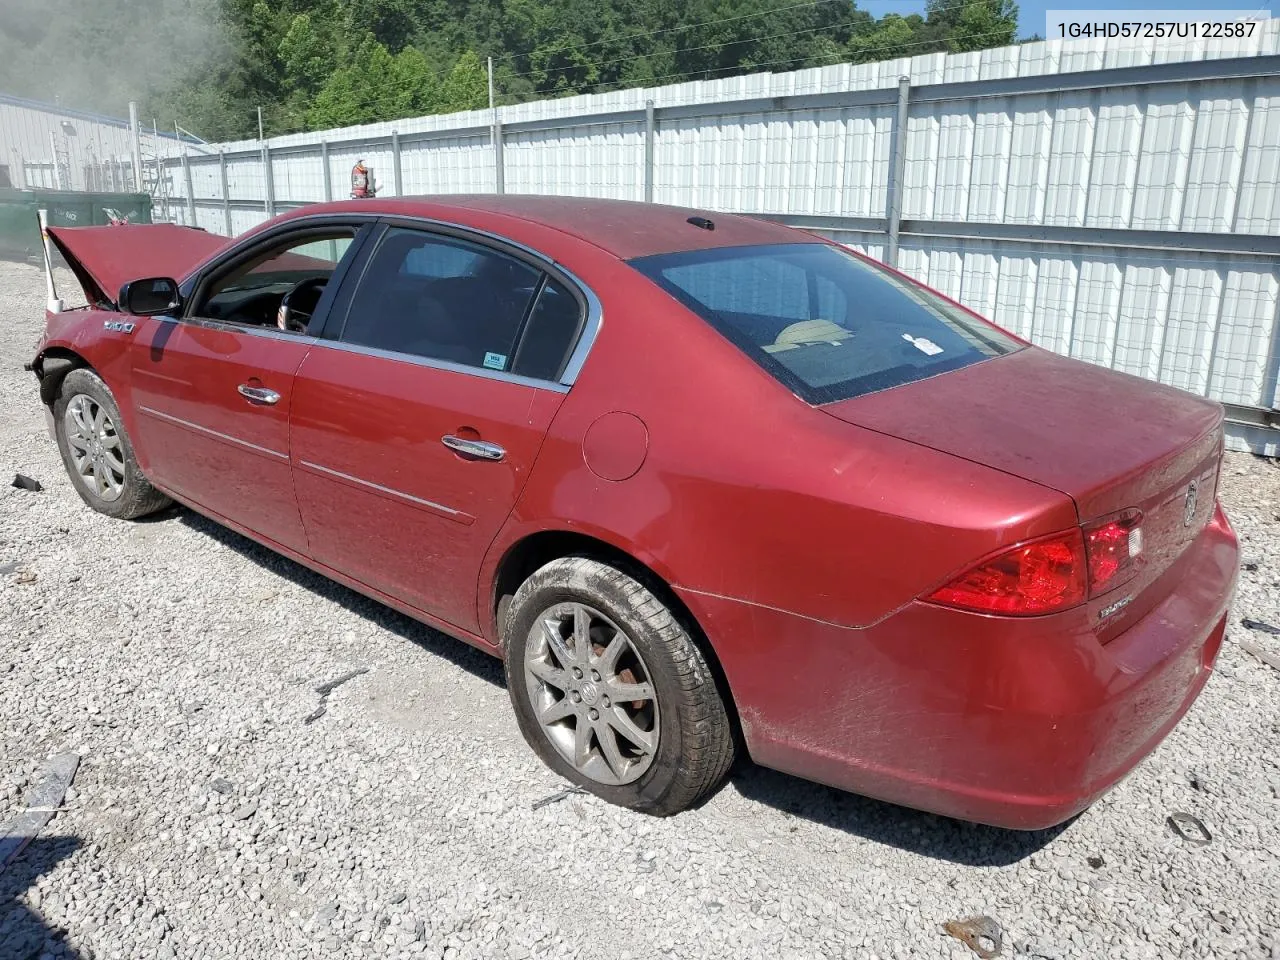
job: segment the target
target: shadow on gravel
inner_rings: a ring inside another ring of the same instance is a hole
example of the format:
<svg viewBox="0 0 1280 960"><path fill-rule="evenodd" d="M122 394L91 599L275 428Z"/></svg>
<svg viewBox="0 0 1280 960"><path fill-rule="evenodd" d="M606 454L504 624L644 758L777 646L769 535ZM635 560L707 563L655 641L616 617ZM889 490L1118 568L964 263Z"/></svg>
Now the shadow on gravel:
<svg viewBox="0 0 1280 960"><path fill-rule="evenodd" d="M732 782L743 796L786 813L913 853L968 866L1002 866L1017 862L1036 852L1063 832L1070 823L1044 831L1020 832L970 824L854 795L746 763L733 775ZM184 507L175 507L156 515L159 520L176 518L188 527L231 548L259 566L341 606L492 684L505 685L500 661L320 575Z"/></svg>
<svg viewBox="0 0 1280 960"><path fill-rule="evenodd" d="M8 960L33 960L45 954L61 958L76 958L80 956L65 943L61 932L49 928L39 916L18 900L19 896L33 887L41 876L49 872L59 862L69 856L82 845L79 838L72 836L53 836L34 838L19 857L0 872L0 956Z"/></svg>
<svg viewBox="0 0 1280 960"><path fill-rule="evenodd" d="M963 822L848 793L747 763L732 776L732 783L745 798L772 806L782 812L913 853L966 866L1008 866L1036 853L1063 832L1073 821L1045 830L1030 832L1008 830Z"/></svg>
<svg viewBox="0 0 1280 960"><path fill-rule="evenodd" d="M179 507L175 515L165 510L161 516L177 516L180 522L236 551L259 566L281 576L307 590L334 602L374 624L412 642L427 652L445 659L481 679L499 686L505 685L502 662L459 640L448 636L304 567L188 509Z"/></svg>

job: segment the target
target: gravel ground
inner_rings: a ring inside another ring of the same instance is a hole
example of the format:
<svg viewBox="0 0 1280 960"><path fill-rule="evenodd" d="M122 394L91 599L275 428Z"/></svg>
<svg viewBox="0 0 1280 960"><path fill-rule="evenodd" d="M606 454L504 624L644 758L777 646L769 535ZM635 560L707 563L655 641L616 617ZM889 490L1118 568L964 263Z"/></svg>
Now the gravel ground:
<svg viewBox="0 0 1280 960"><path fill-rule="evenodd" d="M1243 616L1280 625L1280 469L1264 459L1231 455L1222 493L1243 540L1246 567L1217 675L1175 733L1120 787L1064 829L1025 835L977 827L866 800L746 765L704 808L666 820L646 819L580 794L531 809L564 787L523 744L510 711L497 662L287 562L187 511L174 509L148 522L122 523L92 513L74 494L44 429L34 377L22 371L42 322L42 275L33 267L0 263L0 713L0 821L10 817L49 756L70 749L84 756L72 790L39 839L0 876L0 957L224 957L649 958L974 957L941 924L984 913L1003 925L1005 956L1051 958L1280 957L1280 674L1237 645L1244 636L1280 654L1280 639L1240 627ZM1207 847L1180 842L1164 823L1174 810L1198 815L1214 836ZM314 685L361 667L369 670L333 691L323 718L303 723L319 702ZM40 479L42 494L7 487L14 470Z"/></svg>

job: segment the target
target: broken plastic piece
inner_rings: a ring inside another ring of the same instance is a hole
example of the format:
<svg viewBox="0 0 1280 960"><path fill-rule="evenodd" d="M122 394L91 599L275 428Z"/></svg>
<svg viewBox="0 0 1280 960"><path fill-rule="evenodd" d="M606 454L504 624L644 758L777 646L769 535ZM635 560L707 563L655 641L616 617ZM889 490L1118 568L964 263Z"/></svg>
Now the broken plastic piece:
<svg viewBox="0 0 1280 960"><path fill-rule="evenodd" d="M315 688L316 692L322 696L326 696L339 686L359 676L369 672L367 668L359 668L341 676L335 679L322 684Z"/></svg>
<svg viewBox="0 0 1280 960"><path fill-rule="evenodd" d="M1176 812L1168 817L1166 822L1176 836L1188 843L1201 846L1209 844L1212 840L1212 835L1201 821L1193 815L1181 812Z"/></svg>
<svg viewBox="0 0 1280 960"><path fill-rule="evenodd" d="M1247 618L1243 618L1240 623L1248 629L1268 634L1280 636L1280 628L1264 621L1258 621Z"/></svg>
<svg viewBox="0 0 1280 960"><path fill-rule="evenodd" d="M43 488L39 481L19 473L15 475L11 485L15 488L22 489L34 492L41 492Z"/></svg>
<svg viewBox="0 0 1280 960"><path fill-rule="evenodd" d="M323 716L327 711L327 700L329 695L338 687L354 678L369 672L368 668L359 668L319 685L314 689L320 696L320 703L314 711L303 719L303 724L309 725Z"/></svg>
<svg viewBox="0 0 1280 960"><path fill-rule="evenodd" d="M581 787L567 788L533 803L531 809L536 810L564 799L572 795L586 793L585 789Z"/></svg>
<svg viewBox="0 0 1280 960"><path fill-rule="evenodd" d="M1002 929L994 919L986 916L979 916L957 921L949 921L944 924L944 929L947 934L964 942L976 955L984 960L990 960L1000 955L1003 943Z"/></svg>
<svg viewBox="0 0 1280 960"><path fill-rule="evenodd" d="M1263 662L1280 671L1280 656L1270 652L1255 644L1248 640L1240 640L1239 644L1242 649L1251 654Z"/></svg>
<svg viewBox="0 0 1280 960"><path fill-rule="evenodd" d="M9 865L59 810L64 796L77 769L80 757L74 753L65 753L53 757L46 768L41 779L29 792L25 798L25 809L10 821L0 835L0 870Z"/></svg>

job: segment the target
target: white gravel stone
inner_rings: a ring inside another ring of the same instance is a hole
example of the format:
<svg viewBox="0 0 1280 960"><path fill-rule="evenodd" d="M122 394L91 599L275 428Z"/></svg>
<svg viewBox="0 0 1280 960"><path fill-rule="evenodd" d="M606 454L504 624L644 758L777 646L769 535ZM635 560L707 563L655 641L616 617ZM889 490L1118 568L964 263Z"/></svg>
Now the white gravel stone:
<svg viewBox="0 0 1280 960"><path fill-rule="evenodd" d="M203 958L383 957L471 958L971 958L968 947L942 933L942 922L985 913L1003 925L1006 955L1074 960L1159 957L1266 958L1280 950L1280 674L1237 646L1240 636L1280 653L1280 638L1243 629L1241 617L1280 625L1280 469L1263 459L1230 455L1221 486L1247 560L1218 671L1195 707L1165 743L1113 792L1060 832L1015 834L947 821L747 767L701 809L659 822L577 795L534 811L530 804L565 787L529 751L517 731L495 661L308 572L183 509L140 523L114 522L87 509L75 495L44 429L35 378L22 370L42 326L43 281L36 267L0 262L0 565L17 564L0 581L0 816L10 816L48 756L70 748L84 755L73 792L30 851L0 875L0 957ZM1214 835L1208 847L1182 844L1164 826L1173 811L1194 813ZM371 670L332 691L323 718L302 724L318 703L313 686L361 666ZM16 470L40 480L42 494L8 487Z"/></svg>

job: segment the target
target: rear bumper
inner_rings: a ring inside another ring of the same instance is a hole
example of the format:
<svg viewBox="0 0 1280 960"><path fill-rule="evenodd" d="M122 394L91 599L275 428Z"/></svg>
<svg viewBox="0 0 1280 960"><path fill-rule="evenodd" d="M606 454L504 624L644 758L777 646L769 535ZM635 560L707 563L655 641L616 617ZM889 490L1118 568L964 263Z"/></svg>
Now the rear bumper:
<svg viewBox="0 0 1280 960"><path fill-rule="evenodd" d="M690 592L681 593L714 641L738 707L749 752L757 763L847 790L962 819L1017 829L1042 829L1076 815L1130 772L1175 727L1206 683L1221 644L1238 565L1237 539L1220 510L1178 562L1179 580L1172 593L1107 645L1099 642L1083 608L1054 616L1022 619L982 616L916 602L871 628L847 629L767 608Z"/></svg>

